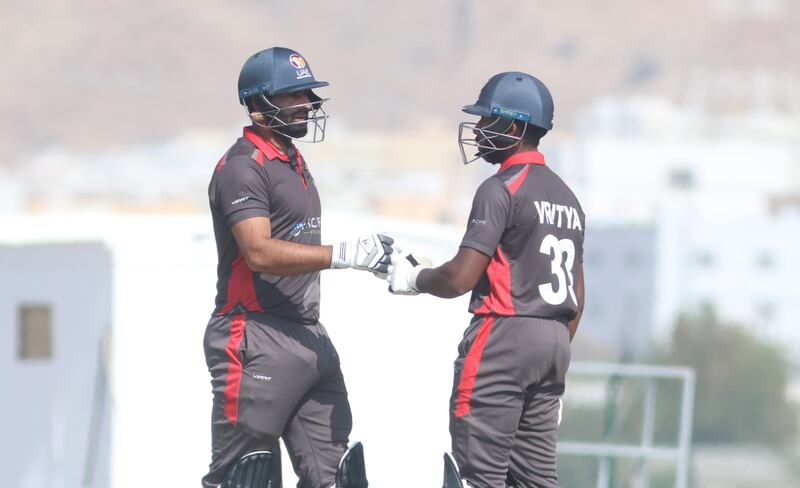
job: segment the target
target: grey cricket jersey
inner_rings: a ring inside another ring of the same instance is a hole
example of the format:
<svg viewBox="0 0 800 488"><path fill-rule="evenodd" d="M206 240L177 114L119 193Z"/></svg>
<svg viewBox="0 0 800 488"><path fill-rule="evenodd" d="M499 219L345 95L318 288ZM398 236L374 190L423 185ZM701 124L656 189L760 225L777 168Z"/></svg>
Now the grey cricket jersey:
<svg viewBox="0 0 800 488"><path fill-rule="evenodd" d="M307 324L317 323L319 316L319 273L315 272L289 277L283 277L250 271L240 252L230 228L247 218L266 217L270 219L272 238L312 245L321 245L321 207L319 195L313 179L301 154L291 145L288 155L284 154L249 128L245 128L242 138L238 139L217 164L209 185L208 191L218 255L216 305L213 315L227 315L248 312L264 312Z"/></svg>
<svg viewBox="0 0 800 488"><path fill-rule="evenodd" d="M486 271L473 290L469 310L477 315L522 316L570 320L575 317L577 309L575 286L583 257L585 215L575 195L561 179L545 165L544 156L535 150L516 154L503 163L496 174L486 180L476 192L466 231L461 246L474 249L492 258Z"/></svg>

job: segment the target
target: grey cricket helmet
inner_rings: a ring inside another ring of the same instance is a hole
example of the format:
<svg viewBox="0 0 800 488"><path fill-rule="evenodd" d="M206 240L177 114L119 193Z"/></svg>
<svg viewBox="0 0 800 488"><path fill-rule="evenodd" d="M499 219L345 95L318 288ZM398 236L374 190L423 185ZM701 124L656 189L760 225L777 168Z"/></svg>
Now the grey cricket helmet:
<svg viewBox="0 0 800 488"><path fill-rule="evenodd" d="M240 103L244 105L246 99L259 94L269 97L282 94L328 86L329 82L316 80L306 59L294 50L281 47L272 47L256 53L249 57L242 67L238 81L238 94Z"/></svg>
<svg viewBox="0 0 800 488"><path fill-rule="evenodd" d="M552 97L546 86L538 79L528 74L520 72L504 72L492 76L482 89L477 100L474 104L464 106L462 110L466 113L477 116L496 117L519 120L546 130L552 129L554 106Z"/></svg>

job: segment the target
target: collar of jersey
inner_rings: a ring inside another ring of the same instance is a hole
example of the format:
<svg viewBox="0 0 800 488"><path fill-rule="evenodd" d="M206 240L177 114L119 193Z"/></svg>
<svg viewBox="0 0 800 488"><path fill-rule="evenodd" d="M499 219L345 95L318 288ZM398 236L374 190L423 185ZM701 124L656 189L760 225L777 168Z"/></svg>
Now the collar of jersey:
<svg viewBox="0 0 800 488"><path fill-rule="evenodd" d="M248 127L243 128L243 136L249 141L255 145L257 149L263 153L269 160L279 159L285 162L289 162L289 157L281 152L271 143L260 136L254 131Z"/></svg>
<svg viewBox="0 0 800 488"><path fill-rule="evenodd" d="M504 161L501 165L498 171L501 171L513 165L526 164L534 164L545 165L545 159L543 154L537 151L527 151L523 152L520 152L513 155Z"/></svg>

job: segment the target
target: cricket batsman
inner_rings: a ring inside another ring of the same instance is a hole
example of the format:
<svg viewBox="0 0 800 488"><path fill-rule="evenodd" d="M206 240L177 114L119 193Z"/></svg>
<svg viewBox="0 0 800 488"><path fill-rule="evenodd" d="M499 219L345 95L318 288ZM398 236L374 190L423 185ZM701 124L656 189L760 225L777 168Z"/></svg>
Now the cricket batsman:
<svg viewBox="0 0 800 488"><path fill-rule="evenodd" d="M299 481L297 488L368 488L360 443L347 448L352 425L350 405L337 351L320 321L320 270L352 268L381 274L388 272L392 240L384 235L367 232L331 245L321 245L321 202L309 165L293 142L298 139L323 141L327 116L326 101L315 92L329 83L316 80L306 59L296 51L278 46L253 54L243 65L238 79L238 97L251 122L215 166L208 191L218 257L216 304L204 335L204 350L213 390L211 463L201 485L205 488L281 488L278 440L282 438Z"/></svg>
<svg viewBox="0 0 800 488"><path fill-rule="evenodd" d="M445 488L468 486L475 488L557 488L556 443L561 399L570 360L570 341L574 337L584 305L583 248L586 216L568 185L546 165L545 156L538 151L539 141L553 126L553 100L547 87L537 78L522 72L502 72L490 78L473 104L463 107L463 112L480 118L475 122L462 122L459 127L459 143L464 164L480 159L497 167L497 172L482 183L475 194L464 237L454 259L433 269L429 261L407 252L395 252L390 277L390 291L397 294L427 293L447 299L472 291L469 310L474 315L458 347L450 406L450 429L454 463L446 456ZM467 147L476 149L474 156L468 155Z"/></svg>

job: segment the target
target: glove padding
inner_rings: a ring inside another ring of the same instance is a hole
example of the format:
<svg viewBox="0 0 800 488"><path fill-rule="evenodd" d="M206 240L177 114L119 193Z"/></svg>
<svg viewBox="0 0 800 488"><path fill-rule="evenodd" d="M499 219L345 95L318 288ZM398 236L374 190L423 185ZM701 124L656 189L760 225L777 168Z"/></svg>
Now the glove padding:
<svg viewBox="0 0 800 488"><path fill-rule="evenodd" d="M394 294L405 295L416 295L420 293L416 283L418 275L424 269L432 268L432 262L429 258L425 258L398 250L392 257L392 265L388 279L390 282L389 291Z"/></svg>
<svg viewBox="0 0 800 488"><path fill-rule="evenodd" d="M394 239L385 234L375 233L360 236L356 239L351 241L334 241L330 269L336 269L351 268L370 271L379 276L386 276L389 270L393 248Z"/></svg>

